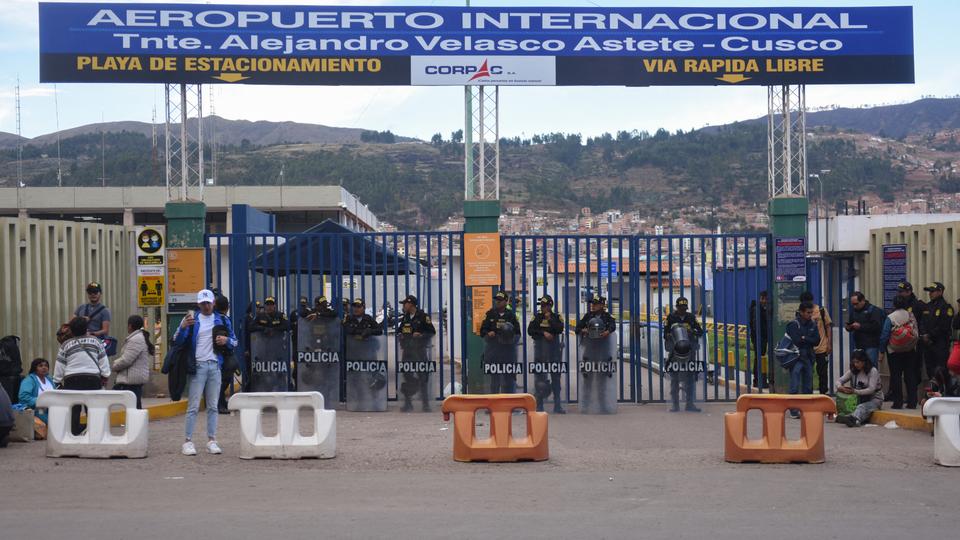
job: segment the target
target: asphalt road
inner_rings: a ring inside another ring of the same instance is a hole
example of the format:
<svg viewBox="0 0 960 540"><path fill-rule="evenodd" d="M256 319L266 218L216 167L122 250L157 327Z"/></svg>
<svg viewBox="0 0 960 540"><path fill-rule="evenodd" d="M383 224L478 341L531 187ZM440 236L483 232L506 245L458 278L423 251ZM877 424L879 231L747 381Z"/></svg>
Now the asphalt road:
<svg viewBox="0 0 960 540"><path fill-rule="evenodd" d="M662 405L623 405L616 416L550 416L550 461L513 464L456 463L452 459L451 432L440 414L338 413L338 456L331 460L278 461L238 459L239 418L222 416L219 437L224 455L180 456L183 418L152 422L149 458L142 460L81 460L44 457L43 443L15 444L0 450L0 535L1 539L88 538L106 539L257 538L711 538L862 538L955 537L959 521L956 501L960 499L960 471L933 465L930 434L873 426L853 430L833 423L826 427L827 463L819 465L737 465L723 462L721 416L733 405L713 404L703 414L668 414ZM197 432L202 435L206 420L200 419ZM795 421L788 430L798 434Z"/></svg>

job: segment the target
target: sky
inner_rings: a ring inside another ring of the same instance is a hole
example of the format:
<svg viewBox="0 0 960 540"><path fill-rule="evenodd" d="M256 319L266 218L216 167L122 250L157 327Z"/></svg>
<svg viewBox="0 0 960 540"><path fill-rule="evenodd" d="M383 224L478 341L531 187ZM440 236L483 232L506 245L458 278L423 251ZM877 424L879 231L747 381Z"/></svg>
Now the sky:
<svg viewBox="0 0 960 540"><path fill-rule="evenodd" d="M581 133L584 137L622 130L686 130L766 115L766 88L753 87L665 87L643 88L597 87L500 87L500 135L506 137L552 132ZM463 87L344 87L209 85L217 115L230 119L291 121L380 130L426 139L439 132L447 136L463 126ZM150 122L155 108L158 122L163 120L163 85L131 84L39 84L38 0L0 0L0 132L16 133L14 90L19 76L21 100L21 133L28 138L68 128L104 121L136 120ZM911 85L867 85L807 86L808 109L837 105L852 107L910 102L925 96L945 97L960 94L960 70L955 62L960 40L955 24L960 18L960 2L955 0L889 1L740 1L680 0L634 1L520 0L505 2L472 0L474 6L522 6L641 7L858 6L913 5L916 83ZM178 3L284 5L463 5L463 0L380 1L252 0L210 1L182 0Z"/></svg>

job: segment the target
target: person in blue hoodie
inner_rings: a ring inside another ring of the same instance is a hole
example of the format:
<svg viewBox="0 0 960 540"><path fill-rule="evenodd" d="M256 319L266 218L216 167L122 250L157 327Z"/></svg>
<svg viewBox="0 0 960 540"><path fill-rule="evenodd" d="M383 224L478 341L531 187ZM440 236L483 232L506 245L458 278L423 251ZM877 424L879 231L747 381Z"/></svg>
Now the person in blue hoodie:
<svg viewBox="0 0 960 540"><path fill-rule="evenodd" d="M52 380L49 375L49 362L45 359L41 358L37 358L32 361L28 374L21 383L18 396L20 404L29 409L34 409L36 417L47 423L47 416L46 409L39 411L36 410L36 401L39 395L47 390L53 390L54 386Z"/></svg>
<svg viewBox="0 0 960 540"><path fill-rule="evenodd" d="M799 357L790 370L789 394L813 394L813 384L812 371L815 358L814 349L820 342L820 335L816 324L813 320L814 305L809 302L802 302L799 307L796 320L790 322L786 328L786 333L797 347L799 351ZM790 417L799 419L800 413L795 409L790 411Z"/></svg>
<svg viewBox="0 0 960 540"><path fill-rule="evenodd" d="M238 344L230 319L214 310L215 295L209 290L205 289L196 294L199 313L195 316L192 311L184 318L174 336L174 345L188 347L188 405L186 417L185 440L181 450L184 455L192 456L197 454L192 438L202 395L206 402L208 444L207 451L211 454L221 454L222 451L216 440L216 434L218 415L218 404L224 353L232 351Z"/></svg>

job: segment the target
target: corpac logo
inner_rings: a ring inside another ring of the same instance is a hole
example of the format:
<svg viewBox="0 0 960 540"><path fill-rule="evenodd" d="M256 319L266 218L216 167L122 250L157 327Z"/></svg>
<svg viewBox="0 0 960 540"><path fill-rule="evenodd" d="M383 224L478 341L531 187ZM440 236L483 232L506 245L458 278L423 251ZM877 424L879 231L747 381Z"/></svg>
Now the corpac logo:
<svg viewBox="0 0 960 540"><path fill-rule="evenodd" d="M415 85L468 85L475 84L518 85L554 85L556 79L555 70L556 62L554 57L505 57L499 56L490 58L465 56L413 56L411 60L411 82Z"/></svg>
<svg viewBox="0 0 960 540"><path fill-rule="evenodd" d="M488 60L485 58L481 65L448 65L438 64L425 66L424 73L428 75L459 75L470 76L467 82L474 81L483 78L488 78L494 75L500 75L504 74L503 67L498 65L490 66Z"/></svg>

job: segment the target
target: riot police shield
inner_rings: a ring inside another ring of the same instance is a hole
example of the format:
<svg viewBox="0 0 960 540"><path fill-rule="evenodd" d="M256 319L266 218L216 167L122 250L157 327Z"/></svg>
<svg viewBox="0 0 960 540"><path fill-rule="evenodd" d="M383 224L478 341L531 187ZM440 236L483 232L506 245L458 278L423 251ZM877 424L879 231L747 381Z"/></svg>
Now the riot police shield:
<svg viewBox="0 0 960 540"><path fill-rule="evenodd" d="M325 404L328 408L335 408L340 401L341 359L342 355L341 346L341 321L334 317L318 317L313 320L299 319L296 360L297 364L297 389L301 392L317 391L323 395Z"/></svg>
<svg viewBox="0 0 960 540"><path fill-rule="evenodd" d="M700 358L699 351L699 340L685 324L674 324L665 338L664 352L667 358L663 363L663 371L670 379L670 390L672 407L674 411L678 410L681 399L685 402L687 410L698 410L695 405L696 397L696 381L700 373L706 370L704 363Z"/></svg>
<svg viewBox="0 0 960 540"><path fill-rule="evenodd" d="M534 395L536 399L538 410L543 410L545 401L552 393L555 412L562 409L561 381L568 371L568 367L562 356L563 343L561 335L556 335L551 339L542 338L533 340L533 357L528 359L527 367L529 373L534 375Z"/></svg>
<svg viewBox="0 0 960 540"><path fill-rule="evenodd" d="M611 334L606 337L580 337L578 356L578 389L579 409L582 414L613 414L617 412L617 376L618 361L615 355L616 347L616 334Z"/></svg>
<svg viewBox="0 0 960 540"><path fill-rule="evenodd" d="M482 368L491 393L516 393L516 375L523 375L523 367L518 354L519 336L512 328L502 332L498 329L496 337L484 337L485 345L483 356Z"/></svg>
<svg viewBox="0 0 960 540"><path fill-rule="evenodd" d="M356 336L346 336L345 343L346 383L347 402L346 407L348 411L381 412L387 410L387 384L386 335L364 337Z"/></svg>
<svg viewBox="0 0 960 540"><path fill-rule="evenodd" d="M400 359L397 365L397 370L400 376L400 387L398 397L402 401L401 412L409 412L413 410L415 402L419 402L422 412L429 412L437 391L438 380L437 373L438 368L433 335L415 336L398 332L396 336L400 347Z"/></svg>
<svg viewBox="0 0 960 540"><path fill-rule="evenodd" d="M290 332L284 331L262 330L251 334L250 341L251 371L250 392L285 392L289 390L290 374Z"/></svg>

